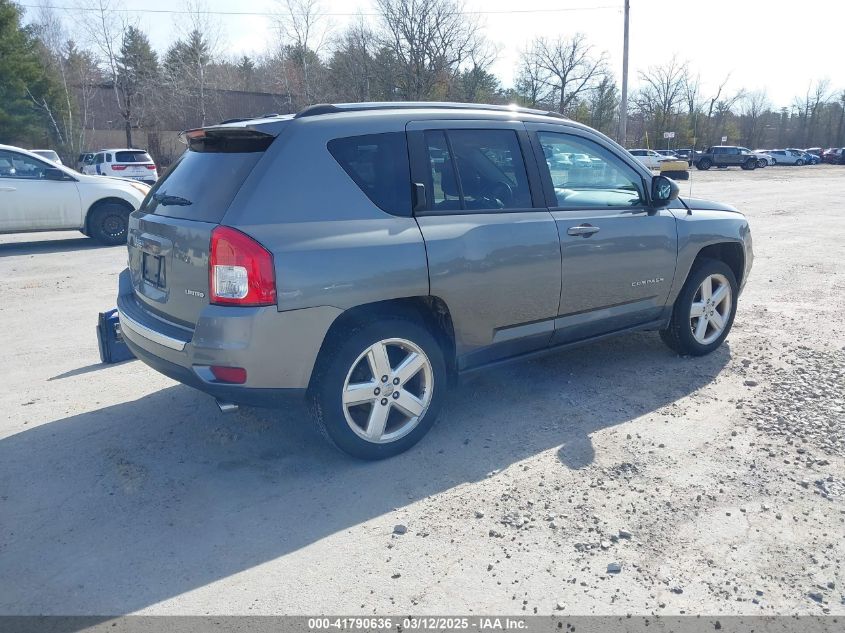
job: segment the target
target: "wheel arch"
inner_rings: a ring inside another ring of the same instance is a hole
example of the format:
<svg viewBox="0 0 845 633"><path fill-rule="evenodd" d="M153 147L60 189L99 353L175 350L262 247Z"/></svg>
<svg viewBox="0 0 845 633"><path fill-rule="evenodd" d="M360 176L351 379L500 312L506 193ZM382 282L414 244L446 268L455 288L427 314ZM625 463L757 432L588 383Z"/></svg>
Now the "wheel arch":
<svg viewBox="0 0 845 633"><path fill-rule="evenodd" d="M687 277L695 269L699 262L705 259L715 259L726 263L731 269L734 274L738 287L742 286L745 269L745 253L742 243L731 241L726 241L707 245L700 249L693 260L693 262Z"/></svg>
<svg viewBox="0 0 845 633"><path fill-rule="evenodd" d="M457 369L454 327L448 305L439 297L427 295L399 298L363 304L345 310L333 321L326 334L319 351L309 382L309 391L313 388L315 377L321 372L323 365L329 358L329 353L335 346L337 341L348 335L350 331L381 318L392 317L403 318L421 323L431 332L441 347L449 374L449 380L453 384L457 377Z"/></svg>

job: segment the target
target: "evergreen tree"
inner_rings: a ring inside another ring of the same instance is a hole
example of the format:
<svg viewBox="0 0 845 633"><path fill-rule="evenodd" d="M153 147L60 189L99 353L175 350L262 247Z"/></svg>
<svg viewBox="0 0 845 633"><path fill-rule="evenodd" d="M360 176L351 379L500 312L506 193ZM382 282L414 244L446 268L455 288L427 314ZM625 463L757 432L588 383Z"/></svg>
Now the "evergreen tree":
<svg viewBox="0 0 845 633"><path fill-rule="evenodd" d="M58 80L52 72L42 66L39 55L39 42L31 28L22 26L20 9L8 0L0 0L0 142L25 142L44 138L44 128L55 129L50 120L59 108L57 96Z"/></svg>
<svg viewBox="0 0 845 633"><path fill-rule="evenodd" d="M121 96L121 115L124 121L127 147L132 147L132 127L142 125L148 98L153 90L159 72L157 55L152 49L146 35L139 29L130 25L125 31L119 55L117 59L117 83Z"/></svg>

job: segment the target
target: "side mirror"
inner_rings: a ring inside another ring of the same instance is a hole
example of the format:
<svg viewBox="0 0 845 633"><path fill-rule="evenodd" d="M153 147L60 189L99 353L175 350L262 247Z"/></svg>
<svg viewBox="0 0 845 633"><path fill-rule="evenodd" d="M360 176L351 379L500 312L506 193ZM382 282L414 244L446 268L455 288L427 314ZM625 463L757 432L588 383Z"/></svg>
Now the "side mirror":
<svg viewBox="0 0 845 633"><path fill-rule="evenodd" d="M57 168L50 168L48 167L43 170L44 179L48 180L57 181L62 181L69 180L68 176L61 170Z"/></svg>
<svg viewBox="0 0 845 633"><path fill-rule="evenodd" d="M665 176L659 175L652 178L651 193L652 203L658 206L664 206L679 196L679 187L673 180Z"/></svg>

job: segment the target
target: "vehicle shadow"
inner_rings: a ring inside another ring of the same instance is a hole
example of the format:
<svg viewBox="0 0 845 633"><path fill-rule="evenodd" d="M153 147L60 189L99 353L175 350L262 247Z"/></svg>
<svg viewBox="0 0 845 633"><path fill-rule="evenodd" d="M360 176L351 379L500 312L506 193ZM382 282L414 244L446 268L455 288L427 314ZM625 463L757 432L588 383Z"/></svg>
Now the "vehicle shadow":
<svg viewBox="0 0 845 633"><path fill-rule="evenodd" d="M94 239L87 237L48 239L0 243L0 257L28 255L47 253L56 253L111 248L112 247L99 244Z"/></svg>
<svg viewBox="0 0 845 633"><path fill-rule="evenodd" d="M349 459L320 440L303 404L280 412L253 410L232 417L219 414L210 398L184 386L175 386L136 400L47 423L0 441L0 614L123 614L146 607L298 550L328 536L463 483L474 482L540 452L557 449L562 468L586 468L594 461L590 434L648 414L712 381L730 358L727 345L704 359L678 358L667 351L654 334L644 333L473 374L451 394L443 419L415 449L390 460L370 464Z"/></svg>

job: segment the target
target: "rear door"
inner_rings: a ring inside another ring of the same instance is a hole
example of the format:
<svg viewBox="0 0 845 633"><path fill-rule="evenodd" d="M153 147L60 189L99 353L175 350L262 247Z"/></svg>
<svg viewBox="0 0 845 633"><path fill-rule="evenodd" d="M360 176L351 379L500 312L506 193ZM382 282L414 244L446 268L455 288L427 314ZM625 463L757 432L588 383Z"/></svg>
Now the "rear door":
<svg viewBox="0 0 845 633"><path fill-rule="evenodd" d="M677 236L674 216L666 209L654 210L648 205L646 191L648 183L641 172L595 138L573 131L562 131L560 126L541 124L527 124L537 147L552 146L564 151L584 153L593 158L600 168L582 172L562 172L540 166L550 212L556 221L562 249L562 280L559 315L555 324L554 343L570 342L650 322L658 318L664 309L674 275L677 253Z"/></svg>
<svg viewBox="0 0 845 633"><path fill-rule="evenodd" d="M194 137L189 148L157 183L150 192L139 210L130 215L128 239L129 265L134 293L143 308L167 320L186 327L192 327L209 301L209 253L211 232L221 221L234 197L273 139L270 135L252 132L250 136L242 129ZM233 141L235 135L245 136Z"/></svg>
<svg viewBox="0 0 845 633"><path fill-rule="evenodd" d="M550 342L558 307L560 288L560 248L555 223L543 201L537 170L523 123L491 121L419 121L407 125L412 162L412 177L418 194L415 215L425 241L428 260L431 294L443 299L449 307L455 327L460 367L464 368L544 347Z"/></svg>

